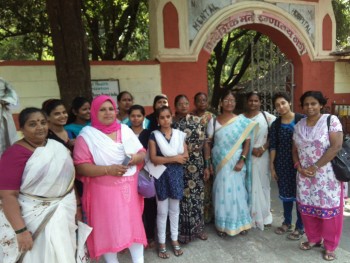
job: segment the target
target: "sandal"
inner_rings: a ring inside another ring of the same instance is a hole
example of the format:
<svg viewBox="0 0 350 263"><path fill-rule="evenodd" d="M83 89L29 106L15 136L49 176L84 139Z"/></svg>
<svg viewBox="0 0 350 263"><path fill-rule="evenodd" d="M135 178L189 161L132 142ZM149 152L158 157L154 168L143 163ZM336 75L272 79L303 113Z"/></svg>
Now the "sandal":
<svg viewBox="0 0 350 263"><path fill-rule="evenodd" d="M147 249L152 249L156 247L156 241L153 239L149 239L147 240L148 246L147 244Z"/></svg>
<svg viewBox="0 0 350 263"><path fill-rule="evenodd" d="M217 235L222 238L226 237L228 235L224 232L222 232L217 230Z"/></svg>
<svg viewBox="0 0 350 263"><path fill-rule="evenodd" d="M198 238L205 241L206 240L208 239L208 234L205 232L203 231L197 234L197 238Z"/></svg>
<svg viewBox="0 0 350 263"><path fill-rule="evenodd" d="M244 230L239 233L239 234L244 236L248 234L248 231L246 230Z"/></svg>
<svg viewBox="0 0 350 263"><path fill-rule="evenodd" d="M271 229L272 225L273 224L265 224L264 226L264 230L268 230Z"/></svg>
<svg viewBox="0 0 350 263"><path fill-rule="evenodd" d="M310 243L307 241L305 242L303 242L301 243L299 248L302 250L307 251L305 250L310 250L315 247L321 247L322 245L322 241L317 243Z"/></svg>
<svg viewBox="0 0 350 263"><path fill-rule="evenodd" d="M295 228L294 232L290 233L287 237L288 239L293 240L300 240L302 237L304 233L304 231L296 229Z"/></svg>
<svg viewBox="0 0 350 263"><path fill-rule="evenodd" d="M282 225L275 230L275 233L279 235L282 235L286 233L291 231L292 229L291 230L291 225L290 225L283 223Z"/></svg>
<svg viewBox="0 0 350 263"><path fill-rule="evenodd" d="M179 241L173 241L172 244L173 251L175 256L178 257L183 255L183 252L181 247L178 242Z"/></svg>
<svg viewBox="0 0 350 263"><path fill-rule="evenodd" d="M327 261L332 261L336 259L336 255L335 255L334 251L329 251L325 250L323 255L323 259Z"/></svg>
<svg viewBox="0 0 350 263"><path fill-rule="evenodd" d="M158 257L163 259L167 259L171 256L167 253L167 250L165 244L160 244L158 250Z"/></svg>

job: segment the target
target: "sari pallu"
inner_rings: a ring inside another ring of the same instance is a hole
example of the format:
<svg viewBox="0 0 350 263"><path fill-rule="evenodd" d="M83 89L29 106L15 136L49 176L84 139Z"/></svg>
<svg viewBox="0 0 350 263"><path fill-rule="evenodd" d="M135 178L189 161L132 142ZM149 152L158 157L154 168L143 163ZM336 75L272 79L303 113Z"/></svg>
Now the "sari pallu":
<svg viewBox="0 0 350 263"><path fill-rule="evenodd" d="M69 153L65 147L56 141L49 139L45 147L41 147L37 148L28 160L24 170L20 192L18 200L21 207L22 216L29 231L33 234L38 230L45 218L49 218L48 222L39 233L34 242L33 248L24 255L22 262L33 262L38 263L51 262L55 263L68 262L66 263L75 262L76 240L76 234L75 232L77 228L75 224L76 202L74 193L71 189L74 178L74 168L72 160ZM0 212L0 244L3 250L3 263L12 263L17 261L21 255L19 252L16 235L1 209Z"/></svg>
<svg viewBox="0 0 350 263"><path fill-rule="evenodd" d="M253 133L256 123L241 115L233 118L215 132L214 145L212 152L212 157L216 175L213 187L213 199L215 215L215 224L218 231L227 233L232 236L237 234L244 230L250 229L252 221L250 214L252 178L251 171L251 150L250 150L245 164L240 172L234 171L234 167L240 158L243 149L242 144L248 138L253 139Z"/></svg>

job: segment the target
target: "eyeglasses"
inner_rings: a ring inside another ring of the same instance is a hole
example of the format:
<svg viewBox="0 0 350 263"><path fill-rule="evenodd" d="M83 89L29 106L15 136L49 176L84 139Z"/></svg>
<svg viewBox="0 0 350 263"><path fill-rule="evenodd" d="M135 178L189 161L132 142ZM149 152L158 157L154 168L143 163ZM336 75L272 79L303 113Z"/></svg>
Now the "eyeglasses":
<svg viewBox="0 0 350 263"><path fill-rule="evenodd" d="M189 103L187 102L183 102L185 103L178 103L175 105L180 106L189 106Z"/></svg>
<svg viewBox="0 0 350 263"><path fill-rule="evenodd" d="M237 102L236 101L231 99L232 100L224 99L223 102L225 104L229 104L229 103L233 104Z"/></svg>

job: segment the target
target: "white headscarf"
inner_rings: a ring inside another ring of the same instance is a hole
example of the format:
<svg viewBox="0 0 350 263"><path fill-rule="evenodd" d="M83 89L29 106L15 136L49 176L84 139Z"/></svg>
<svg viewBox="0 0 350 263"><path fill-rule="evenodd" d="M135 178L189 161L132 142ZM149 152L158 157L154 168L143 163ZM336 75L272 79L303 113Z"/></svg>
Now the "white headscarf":
<svg viewBox="0 0 350 263"><path fill-rule="evenodd" d="M11 145L18 140L16 128L10 111L8 106L11 105L15 106L18 102L18 97L16 93L10 84L4 80L5 79L0 78L0 157L5 150Z"/></svg>

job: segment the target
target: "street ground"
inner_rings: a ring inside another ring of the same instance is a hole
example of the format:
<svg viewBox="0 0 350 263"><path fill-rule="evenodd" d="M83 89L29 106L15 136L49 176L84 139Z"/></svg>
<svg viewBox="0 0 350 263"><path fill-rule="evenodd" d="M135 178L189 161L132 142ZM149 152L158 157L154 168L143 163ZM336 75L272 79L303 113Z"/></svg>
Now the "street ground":
<svg viewBox="0 0 350 263"><path fill-rule="evenodd" d="M166 245L170 255L170 259L162 259L158 257L156 249L145 249L145 263L178 263L182 262L187 263L254 263L296 263L305 262L312 263L327 262L322 259L322 254L323 248L315 248L309 251L303 251L299 249L299 243L306 240L305 236L301 241L291 241L286 238L286 235L279 236L274 233L275 228L281 225L283 218L282 206L278 196L277 186L275 182L271 182L272 186L272 190L271 194L272 200L272 212L274 217L274 221L271 229L263 231L257 229L253 229L245 236L238 235L234 237L228 237L222 238L217 235L213 224L207 225L206 230L209 236L208 241L197 240L182 246L184 253L182 257L176 257L172 252L170 242ZM337 258L334 263L350 263L350 213L344 216L344 220L343 233L340 245L336 252ZM124 254L118 255L119 263L125 263L132 262L128 251ZM350 201L347 207L350 212ZM100 259L100 263L105 262Z"/></svg>

